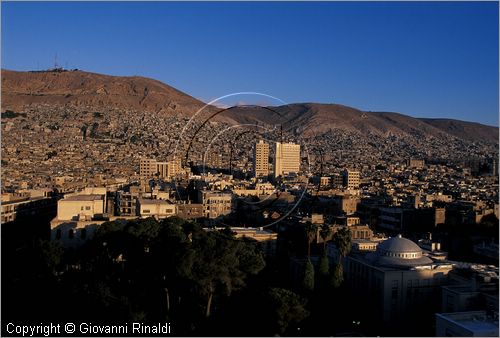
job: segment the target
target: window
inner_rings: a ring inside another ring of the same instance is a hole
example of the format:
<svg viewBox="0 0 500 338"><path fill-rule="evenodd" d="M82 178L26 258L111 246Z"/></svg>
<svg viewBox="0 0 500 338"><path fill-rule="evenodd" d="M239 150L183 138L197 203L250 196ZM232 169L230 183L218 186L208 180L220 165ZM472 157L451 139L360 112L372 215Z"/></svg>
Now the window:
<svg viewBox="0 0 500 338"><path fill-rule="evenodd" d="M61 229L57 229L56 232L56 239L59 240L61 239L62 234Z"/></svg>
<svg viewBox="0 0 500 338"><path fill-rule="evenodd" d="M86 210L90 210L92 208L90 206L86 206L85 208Z"/></svg>
<svg viewBox="0 0 500 338"><path fill-rule="evenodd" d="M82 212L84 209L84 207L82 205L81 208Z"/></svg>
<svg viewBox="0 0 500 338"><path fill-rule="evenodd" d="M74 237L74 230L72 229L70 229L68 234L68 238L71 239L75 238Z"/></svg>
<svg viewBox="0 0 500 338"><path fill-rule="evenodd" d="M145 209L144 208L143 213L150 213L150 210L149 209Z"/></svg>
<svg viewBox="0 0 500 338"><path fill-rule="evenodd" d="M391 297L393 300L397 299L398 295L398 289L397 287L393 287L391 291Z"/></svg>

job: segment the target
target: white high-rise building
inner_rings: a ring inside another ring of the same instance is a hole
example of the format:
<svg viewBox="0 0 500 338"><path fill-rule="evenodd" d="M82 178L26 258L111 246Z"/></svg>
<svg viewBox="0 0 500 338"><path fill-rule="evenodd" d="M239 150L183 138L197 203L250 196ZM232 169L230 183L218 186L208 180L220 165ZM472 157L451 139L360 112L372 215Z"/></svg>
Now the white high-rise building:
<svg viewBox="0 0 500 338"><path fill-rule="evenodd" d="M275 156L274 167L275 177L292 173L298 173L300 170L300 145L292 143L284 143L276 142Z"/></svg>
<svg viewBox="0 0 500 338"><path fill-rule="evenodd" d="M266 176L269 174L269 144L261 140L255 145L254 152L254 171L255 177Z"/></svg>

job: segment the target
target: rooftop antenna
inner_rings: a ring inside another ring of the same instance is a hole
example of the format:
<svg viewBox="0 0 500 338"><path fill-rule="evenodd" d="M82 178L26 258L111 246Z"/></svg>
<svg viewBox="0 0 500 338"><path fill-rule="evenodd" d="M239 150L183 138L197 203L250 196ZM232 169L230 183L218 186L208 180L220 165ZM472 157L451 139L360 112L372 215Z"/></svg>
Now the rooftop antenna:
<svg viewBox="0 0 500 338"><path fill-rule="evenodd" d="M54 64L54 69L60 68L59 67L57 61L57 52L55 53Z"/></svg>

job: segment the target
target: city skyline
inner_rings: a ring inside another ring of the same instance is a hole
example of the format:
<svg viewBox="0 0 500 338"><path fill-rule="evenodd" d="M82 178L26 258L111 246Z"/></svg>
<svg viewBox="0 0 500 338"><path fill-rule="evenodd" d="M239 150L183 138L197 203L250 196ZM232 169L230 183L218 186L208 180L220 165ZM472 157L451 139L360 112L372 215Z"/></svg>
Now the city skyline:
<svg viewBox="0 0 500 338"><path fill-rule="evenodd" d="M2 3L1 219L2 249L2 325L2 335L108 335L221 337L230 336L298 337L499 336L499 210L498 45L498 3L330 2L210 2L76 2Z"/></svg>
<svg viewBox="0 0 500 338"><path fill-rule="evenodd" d="M258 91L277 97L288 103L307 102L338 103L369 111L394 111L416 117L451 118L498 126L498 3L319 3L264 3L253 5L242 3L195 4L191 3L17 3L3 2L2 41L2 68L18 70L46 69L54 66L56 54L59 66L115 75L140 75L160 80L206 102L220 96L239 91ZM77 33L82 27L86 27L86 34ZM29 19L30 25L16 25ZM95 25L87 26L91 16Z"/></svg>

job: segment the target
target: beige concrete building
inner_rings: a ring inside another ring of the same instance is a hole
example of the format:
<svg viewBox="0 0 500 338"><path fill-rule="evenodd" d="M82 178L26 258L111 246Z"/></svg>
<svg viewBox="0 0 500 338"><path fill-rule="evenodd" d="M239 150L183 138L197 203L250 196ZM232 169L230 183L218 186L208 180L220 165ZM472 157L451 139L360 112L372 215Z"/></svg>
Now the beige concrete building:
<svg viewBox="0 0 500 338"><path fill-rule="evenodd" d="M206 153L204 158L205 166L212 168L221 168L223 165L223 161L222 154L219 153L214 151L209 151L211 152Z"/></svg>
<svg viewBox="0 0 500 338"><path fill-rule="evenodd" d="M156 199L144 199L140 198L138 201L138 208L140 217L145 218L149 217L153 217L157 219L161 219L172 216L176 215L176 205L166 200Z"/></svg>
<svg viewBox="0 0 500 338"><path fill-rule="evenodd" d="M322 176L321 178L320 176L320 187L326 187L330 186L331 180L331 178L326 176Z"/></svg>
<svg viewBox="0 0 500 338"><path fill-rule="evenodd" d="M300 145L292 143L284 143L276 142L274 167L275 177L286 175L292 173L298 173L300 170Z"/></svg>
<svg viewBox="0 0 500 338"><path fill-rule="evenodd" d="M359 189L360 179L360 175L359 171L355 171L347 169L345 169L343 173L343 183L345 188L349 190L354 190Z"/></svg>
<svg viewBox="0 0 500 338"><path fill-rule="evenodd" d="M274 255L276 251L276 246L277 242L278 234L274 232L260 228L246 228L232 227L231 230L235 232L235 238L251 238L257 241L262 251L265 255Z"/></svg>
<svg viewBox="0 0 500 338"><path fill-rule="evenodd" d="M101 224L108 220L77 221L61 221L56 219L51 222L51 240L59 241L64 247L78 247L85 243L88 239L92 237L94 233Z"/></svg>
<svg viewBox="0 0 500 338"><path fill-rule="evenodd" d="M148 158L142 158L140 161L140 174L141 178L151 178L157 175L161 178L171 178L181 173L182 170L181 161L180 159L175 159L165 162L159 162L154 159Z"/></svg>
<svg viewBox="0 0 500 338"><path fill-rule="evenodd" d="M261 140L255 144L254 153L254 173L255 177L268 176L269 172L269 144Z"/></svg>
<svg viewBox="0 0 500 338"><path fill-rule="evenodd" d="M182 167L181 160L179 159L173 159L167 162L168 166L167 171L167 178L171 178L176 176L182 173Z"/></svg>
<svg viewBox="0 0 500 338"><path fill-rule="evenodd" d="M197 219L202 218L204 217L204 213L203 204L197 203L185 203L181 204L177 204L177 216L184 219Z"/></svg>
<svg viewBox="0 0 500 338"><path fill-rule="evenodd" d="M353 214L356 213L359 204L361 200L359 198L352 195L338 195L334 197L334 202L336 210L348 216Z"/></svg>
<svg viewBox="0 0 500 338"><path fill-rule="evenodd" d="M65 195L63 199L59 200L57 204L57 215L51 222L51 239L61 241L64 247L75 247L84 243L93 233L98 226L109 219L109 215L106 212L106 187L88 187L79 192Z"/></svg>
<svg viewBox="0 0 500 338"><path fill-rule="evenodd" d="M1 213L1 224L14 221L18 218L23 216L40 215L49 213L54 206L56 201L51 198L47 197L37 197L29 198L31 197L12 198L4 199L4 196L2 194Z"/></svg>
<svg viewBox="0 0 500 338"><path fill-rule="evenodd" d="M143 178L147 178L152 177L157 173L156 168L156 163L157 163L155 159L147 158L142 158L140 161L140 176Z"/></svg>
<svg viewBox="0 0 500 338"><path fill-rule="evenodd" d="M356 225L348 226L349 230L350 230L352 239L371 239L373 236L373 232L369 227L368 225L362 225L358 224Z"/></svg>
<svg viewBox="0 0 500 338"><path fill-rule="evenodd" d="M232 194L218 191L210 191L204 190L199 192L199 199L203 207L203 213L206 218L214 219L220 216L227 215L231 213L232 209Z"/></svg>
<svg viewBox="0 0 500 338"><path fill-rule="evenodd" d="M240 188L232 189L233 194L240 196L257 196L270 195L274 193L276 189L271 183L257 183L253 189L245 188Z"/></svg>
<svg viewBox="0 0 500 338"><path fill-rule="evenodd" d="M57 219L61 221L91 220L97 217L102 217L104 213L104 199L103 195L91 194L89 195L73 195L62 199L58 201L57 214Z"/></svg>
<svg viewBox="0 0 500 338"><path fill-rule="evenodd" d="M168 162L156 162L155 169L155 173L156 173L160 176L158 177L164 178L168 177Z"/></svg>

